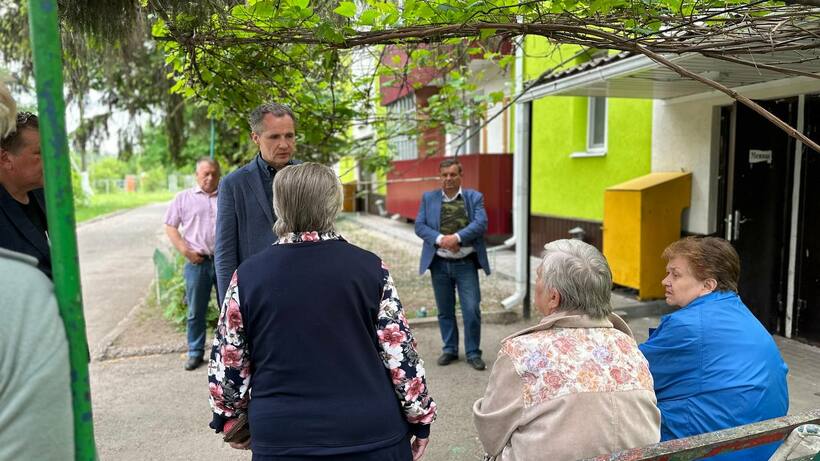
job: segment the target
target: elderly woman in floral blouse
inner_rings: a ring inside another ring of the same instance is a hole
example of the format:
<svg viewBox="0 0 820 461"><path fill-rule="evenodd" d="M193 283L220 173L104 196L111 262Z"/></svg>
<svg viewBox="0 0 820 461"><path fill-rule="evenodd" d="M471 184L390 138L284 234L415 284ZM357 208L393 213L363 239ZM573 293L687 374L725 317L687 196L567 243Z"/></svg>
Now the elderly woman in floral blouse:
<svg viewBox="0 0 820 461"><path fill-rule="evenodd" d="M428 395L424 369L390 274L378 256L350 244L334 231L334 222L341 205L341 184L332 169L315 163L303 163L278 172L273 183L273 204L277 219L274 230L279 239L273 246L243 262L233 275L224 300L209 364L210 400L214 415L210 426L218 432L229 431L239 415L247 412L251 435L249 443L231 445L235 448L251 448L255 461L314 460L330 461L353 460L407 461L421 459L428 441L430 426L436 415L436 405Z"/></svg>
<svg viewBox="0 0 820 461"><path fill-rule="evenodd" d="M552 461L575 460L658 442L660 437L660 415L647 362L638 349L628 326L616 315L610 312L611 273L606 260L595 248L578 240L557 240L546 245L542 262L538 268L534 304L544 316L539 324L514 334L503 340L485 395L474 404L474 419L480 440L489 455L503 461L548 460Z"/></svg>

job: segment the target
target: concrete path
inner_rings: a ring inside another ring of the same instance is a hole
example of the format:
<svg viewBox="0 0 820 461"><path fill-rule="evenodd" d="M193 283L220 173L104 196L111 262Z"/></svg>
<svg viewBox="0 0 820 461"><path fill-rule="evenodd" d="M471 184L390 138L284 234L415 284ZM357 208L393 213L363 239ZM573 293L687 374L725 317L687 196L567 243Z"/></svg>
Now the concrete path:
<svg viewBox="0 0 820 461"><path fill-rule="evenodd" d="M91 363L91 369L96 439L101 460L139 461L148 459L175 460L213 459L236 460L250 460L250 453L230 449L219 437L207 428L210 416L208 404L207 373L204 367L192 372L183 371L179 353ZM431 440L425 461L463 461L480 460L483 452L475 434L471 410L473 402L483 395L490 371L479 372L472 370L462 359L446 367L438 367L434 362L440 351L439 331L435 324L413 327L420 353L424 360L431 394L439 406L439 414L431 433ZM777 337L784 358L791 367L789 378L791 407L790 415L820 406L820 369L815 365L820 358L819 349ZM537 321L533 319L512 324L486 324L482 326L482 348L489 367L494 362L502 338ZM645 340L647 327L657 325L657 317L631 320L630 325L639 341Z"/></svg>
<svg viewBox="0 0 820 461"><path fill-rule="evenodd" d="M89 346L92 354L102 346L106 337L117 325L146 295L153 276L152 254L155 248L166 246L161 222L168 203L160 203L134 209L80 225L77 232L84 308Z"/></svg>
<svg viewBox="0 0 820 461"><path fill-rule="evenodd" d="M192 372L183 371L181 354L166 354L95 362L90 365L95 432L100 460L181 460L204 459L250 460L250 452L234 450L221 442L221 438L206 427L210 418L205 367ZM155 246L164 244L160 223L165 205L153 205L83 226L80 232L83 279L91 344L98 343L127 313L146 292L152 276L150 256ZM471 404L483 394L490 371L475 372L462 360L446 367L435 366L435 360L440 352L439 332L434 322L414 326L420 354L425 360L431 394L440 406L438 421L433 426L430 445L425 460L444 461L480 460L482 451L472 424ZM777 342L791 370L789 377L791 404L790 413L820 406L820 349L777 337ZM538 320L534 319L510 324L486 324L482 326L482 348L488 365L494 362L502 338ZM408 231L407 223L385 224L378 230L406 243L419 243ZM657 325L658 316L636 317L629 322L639 342L645 339L647 328ZM502 273L503 259L496 266ZM380 221L370 221L374 228ZM399 229L393 233L384 229Z"/></svg>

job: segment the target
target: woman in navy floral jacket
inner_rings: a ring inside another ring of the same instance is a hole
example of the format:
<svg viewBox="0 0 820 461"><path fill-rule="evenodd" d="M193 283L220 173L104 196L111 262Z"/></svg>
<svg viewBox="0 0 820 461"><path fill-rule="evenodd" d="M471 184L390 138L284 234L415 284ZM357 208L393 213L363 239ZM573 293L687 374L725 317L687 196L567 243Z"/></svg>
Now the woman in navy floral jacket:
<svg viewBox="0 0 820 461"><path fill-rule="evenodd" d="M378 256L354 246L335 233L334 223L341 206L341 184L332 169L313 163L304 163L278 171L274 183L274 210L278 218L273 229L279 238L273 246L243 262L233 275L223 303L209 364L210 403L214 414L210 427L219 432L228 432L240 414L247 412L252 435L248 444L230 444L235 448L252 449L254 461L345 460L415 461L422 457L428 441L430 426L436 415L436 404L428 395L424 369L390 274Z"/></svg>

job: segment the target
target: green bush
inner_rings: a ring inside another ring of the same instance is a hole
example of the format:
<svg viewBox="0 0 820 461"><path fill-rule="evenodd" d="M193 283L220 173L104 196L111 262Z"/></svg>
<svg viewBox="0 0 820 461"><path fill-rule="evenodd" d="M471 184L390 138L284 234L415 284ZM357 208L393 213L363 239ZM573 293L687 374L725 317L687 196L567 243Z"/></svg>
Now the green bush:
<svg viewBox="0 0 820 461"><path fill-rule="evenodd" d="M81 180L80 172L72 167L71 170L71 180L74 203L75 208L88 206L89 202L89 198L86 194L82 187Z"/></svg>
<svg viewBox="0 0 820 461"><path fill-rule="evenodd" d="M185 298L185 283L183 274L185 259L181 254L176 251L169 257L159 250L155 250L154 257L158 280L154 282L159 284L159 295L158 304L162 310L164 318L169 321L180 331L185 331L187 318L187 306ZM219 313L214 295L210 300L206 317L206 325L209 331L216 327Z"/></svg>
<svg viewBox="0 0 820 461"><path fill-rule="evenodd" d="M122 180L125 175L129 173L130 168L128 164L119 160L115 157L107 156L89 165L89 173L92 184L98 180Z"/></svg>
<svg viewBox="0 0 820 461"><path fill-rule="evenodd" d="M140 192L153 192L163 190L167 190L167 173L164 167L158 166L140 174Z"/></svg>

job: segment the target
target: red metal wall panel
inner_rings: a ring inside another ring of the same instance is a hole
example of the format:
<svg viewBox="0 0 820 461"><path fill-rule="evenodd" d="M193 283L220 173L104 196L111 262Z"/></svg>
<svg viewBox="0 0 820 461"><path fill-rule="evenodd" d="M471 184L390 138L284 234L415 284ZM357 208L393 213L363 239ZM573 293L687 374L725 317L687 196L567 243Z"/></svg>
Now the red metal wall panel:
<svg viewBox="0 0 820 461"><path fill-rule="evenodd" d="M487 235L491 236L512 234L512 154L472 154L457 157L463 168L462 187L475 189L483 193L489 222ZM431 157L426 159L393 161L393 169L388 175L386 202L387 211L391 214L398 214L405 218L415 220L423 192L439 188L439 165L443 157Z"/></svg>

